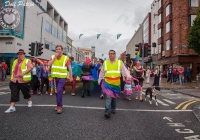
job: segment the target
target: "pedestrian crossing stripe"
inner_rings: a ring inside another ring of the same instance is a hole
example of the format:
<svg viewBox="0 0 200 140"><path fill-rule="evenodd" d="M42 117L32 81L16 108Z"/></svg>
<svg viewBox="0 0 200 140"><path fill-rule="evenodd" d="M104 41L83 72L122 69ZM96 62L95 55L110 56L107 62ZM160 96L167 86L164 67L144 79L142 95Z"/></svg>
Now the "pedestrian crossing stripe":
<svg viewBox="0 0 200 140"><path fill-rule="evenodd" d="M11 92L0 92L0 95L2 95L10 93Z"/></svg>
<svg viewBox="0 0 200 140"><path fill-rule="evenodd" d="M162 105L165 106L169 106L169 105L158 99L157 98L157 102ZM173 104L174 104L174 102L172 103L172 101L168 102L168 103ZM142 92L143 95L146 95L144 94L146 93ZM154 98L151 99L156 100ZM148 97L150 96L148 95L147 95ZM163 100L164 100L164 99L163 98ZM166 100L167 100L167 99L166 98ZM169 100L168 99L168 101L169 101Z"/></svg>
<svg viewBox="0 0 200 140"><path fill-rule="evenodd" d="M200 98L195 100L188 100L181 103L177 107L175 107L176 110L181 108L182 105L183 106L182 108L182 110L186 110L188 106L192 104L200 101ZM183 105L184 105L184 106Z"/></svg>

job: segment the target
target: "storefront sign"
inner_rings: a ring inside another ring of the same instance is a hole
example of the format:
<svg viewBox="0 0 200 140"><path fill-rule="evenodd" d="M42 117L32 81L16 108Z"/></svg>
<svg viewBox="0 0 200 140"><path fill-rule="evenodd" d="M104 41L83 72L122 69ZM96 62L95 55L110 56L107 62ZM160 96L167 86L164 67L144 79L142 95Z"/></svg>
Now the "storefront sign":
<svg viewBox="0 0 200 140"><path fill-rule="evenodd" d="M39 3L35 0L31 0L44 12L46 12L44 8L39 4L41 3Z"/></svg>
<svg viewBox="0 0 200 140"><path fill-rule="evenodd" d="M12 44L12 42L6 42L6 44Z"/></svg>

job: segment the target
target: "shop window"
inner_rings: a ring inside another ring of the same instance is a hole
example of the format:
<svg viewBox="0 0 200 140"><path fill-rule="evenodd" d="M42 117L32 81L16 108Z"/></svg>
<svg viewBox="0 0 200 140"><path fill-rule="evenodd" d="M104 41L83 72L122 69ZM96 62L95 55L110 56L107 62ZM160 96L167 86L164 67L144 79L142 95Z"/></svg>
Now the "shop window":
<svg viewBox="0 0 200 140"><path fill-rule="evenodd" d="M159 14L158 19L158 23L160 23L161 22L162 14Z"/></svg>

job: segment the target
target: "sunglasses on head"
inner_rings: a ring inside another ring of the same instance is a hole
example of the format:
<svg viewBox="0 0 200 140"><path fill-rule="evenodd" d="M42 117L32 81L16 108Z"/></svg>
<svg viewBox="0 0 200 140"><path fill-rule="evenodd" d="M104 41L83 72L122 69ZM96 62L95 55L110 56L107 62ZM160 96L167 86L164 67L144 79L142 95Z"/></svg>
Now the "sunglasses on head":
<svg viewBox="0 0 200 140"><path fill-rule="evenodd" d="M23 55L23 53L19 53L18 55Z"/></svg>

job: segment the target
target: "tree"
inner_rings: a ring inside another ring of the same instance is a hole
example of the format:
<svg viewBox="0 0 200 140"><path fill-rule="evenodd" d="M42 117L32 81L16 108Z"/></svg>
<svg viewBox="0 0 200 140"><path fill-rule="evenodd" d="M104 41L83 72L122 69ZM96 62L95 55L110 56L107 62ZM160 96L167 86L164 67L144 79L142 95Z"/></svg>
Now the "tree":
<svg viewBox="0 0 200 140"><path fill-rule="evenodd" d="M193 49L199 56L200 54L200 8L199 6L197 13L197 14L192 26L191 25L188 37L188 48Z"/></svg>

